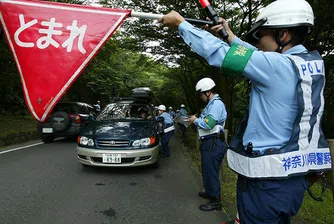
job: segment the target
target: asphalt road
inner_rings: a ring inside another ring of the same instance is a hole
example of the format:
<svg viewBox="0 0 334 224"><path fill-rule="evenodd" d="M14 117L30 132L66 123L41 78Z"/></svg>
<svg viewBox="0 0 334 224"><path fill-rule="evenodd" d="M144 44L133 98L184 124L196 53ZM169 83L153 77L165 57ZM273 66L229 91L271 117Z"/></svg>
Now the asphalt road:
<svg viewBox="0 0 334 224"><path fill-rule="evenodd" d="M227 219L223 211L213 212L203 212L198 209L199 205L207 201L197 196L200 186L199 176L190 165L183 152L182 145L175 135L170 142L171 150L171 158L162 158L160 167L156 169L150 167L132 168L84 168L77 162L75 148L77 143L66 140L62 140L49 144L42 144L27 148L2 154L0 154L0 224L19 224L49 224L53 223L70 224L102 224L106 223L119 224L204 224L219 224Z"/></svg>

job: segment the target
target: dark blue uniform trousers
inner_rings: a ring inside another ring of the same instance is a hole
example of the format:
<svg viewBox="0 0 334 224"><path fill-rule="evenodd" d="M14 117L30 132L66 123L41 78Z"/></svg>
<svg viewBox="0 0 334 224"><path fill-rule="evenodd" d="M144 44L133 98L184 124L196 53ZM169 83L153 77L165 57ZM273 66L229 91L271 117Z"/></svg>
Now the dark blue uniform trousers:
<svg viewBox="0 0 334 224"><path fill-rule="evenodd" d="M169 141L172 136L174 132L174 130L163 134L162 137L161 141L162 153L164 156L168 156L170 155L169 144L168 146L169 142Z"/></svg>
<svg viewBox="0 0 334 224"><path fill-rule="evenodd" d="M183 137L186 135L186 126L184 124L178 123L179 126Z"/></svg>
<svg viewBox="0 0 334 224"><path fill-rule="evenodd" d="M204 188L206 193L212 197L220 197L221 193L220 180L219 178L220 166L223 160L226 148L226 144L216 137L216 139L212 137L201 141L200 149L201 153L202 176Z"/></svg>
<svg viewBox="0 0 334 224"><path fill-rule="evenodd" d="M291 177L291 178L283 180L247 180L247 190L242 189L245 187L243 177L239 177L237 187L237 205L241 224L286 224L290 223L290 218L295 215L296 215L302 204L306 187L306 181L304 176Z"/></svg>

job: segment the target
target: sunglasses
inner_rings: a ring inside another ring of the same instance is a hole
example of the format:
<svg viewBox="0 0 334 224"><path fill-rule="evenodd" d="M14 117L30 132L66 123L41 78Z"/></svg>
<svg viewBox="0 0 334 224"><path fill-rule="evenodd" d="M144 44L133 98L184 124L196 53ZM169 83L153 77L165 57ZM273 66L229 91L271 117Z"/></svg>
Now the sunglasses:
<svg viewBox="0 0 334 224"><path fill-rule="evenodd" d="M273 35L273 31L268 29L262 29L258 30L257 32L255 32L253 36L258 40L259 40L263 37L267 35Z"/></svg>

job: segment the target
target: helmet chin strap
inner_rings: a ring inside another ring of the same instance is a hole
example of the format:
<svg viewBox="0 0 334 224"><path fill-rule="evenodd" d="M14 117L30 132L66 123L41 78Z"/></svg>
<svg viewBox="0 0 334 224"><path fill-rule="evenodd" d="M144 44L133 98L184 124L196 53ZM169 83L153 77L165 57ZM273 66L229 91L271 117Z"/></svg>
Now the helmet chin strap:
<svg viewBox="0 0 334 224"><path fill-rule="evenodd" d="M209 93L210 92L205 92L205 96L208 98L206 98L206 102L207 104L210 100L209 95L210 97L211 92Z"/></svg>
<svg viewBox="0 0 334 224"><path fill-rule="evenodd" d="M281 36L279 30L273 30L274 34L274 36L275 40L279 47L275 50L275 52L282 53L283 48L287 45L293 40L291 39L285 43L281 42L280 40Z"/></svg>

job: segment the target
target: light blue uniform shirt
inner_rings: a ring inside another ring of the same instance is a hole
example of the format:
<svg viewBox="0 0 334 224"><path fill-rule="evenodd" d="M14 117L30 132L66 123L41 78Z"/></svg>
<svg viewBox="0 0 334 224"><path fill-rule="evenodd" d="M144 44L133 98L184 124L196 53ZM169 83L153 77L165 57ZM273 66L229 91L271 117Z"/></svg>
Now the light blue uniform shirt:
<svg viewBox="0 0 334 224"><path fill-rule="evenodd" d="M284 55L308 52L303 45L298 45L288 50L282 54L275 52L265 52L257 50L255 47L242 41L238 38L234 38L233 42L255 50L247 64L244 70L243 75L252 81L252 87L250 95L248 124L243 137L244 146L246 147L249 141L253 143L253 150L257 150L261 153L270 148L280 148L288 142L292 134L293 124L296 118L298 109L297 94L296 89L298 78L293 63ZM196 53L200 55L212 66L220 68L227 52L231 48L228 44L217 38L207 31L196 28L187 22L182 22L178 28L179 33L184 40Z"/></svg>
<svg viewBox="0 0 334 224"><path fill-rule="evenodd" d="M172 125L173 124L173 120L170 115L166 112L164 112L160 115L159 116L164 118L164 123L167 125Z"/></svg>
<svg viewBox="0 0 334 224"><path fill-rule="evenodd" d="M207 124L205 121L205 117L209 115L216 121L216 124L223 125L224 121L226 120L227 114L224 103L221 100L217 99L220 96L217 94L215 94L209 101L205 108L204 108L202 113L201 113L200 117L195 119L194 122L195 125L203 129L211 129Z"/></svg>
<svg viewBox="0 0 334 224"><path fill-rule="evenodd" d="M181 108L179 112L180 115L182 115L186 116L187 115L187 111L183 108Z"/></svg>
<svg viewBox="0 0 334 224"><path fill-rule="evenodd" d="M170 111L169 114L172 118L175 118L176 115L174 111Z"/></svg>

